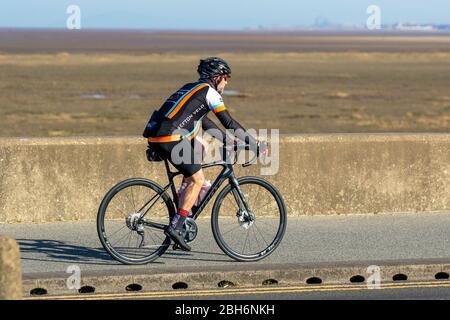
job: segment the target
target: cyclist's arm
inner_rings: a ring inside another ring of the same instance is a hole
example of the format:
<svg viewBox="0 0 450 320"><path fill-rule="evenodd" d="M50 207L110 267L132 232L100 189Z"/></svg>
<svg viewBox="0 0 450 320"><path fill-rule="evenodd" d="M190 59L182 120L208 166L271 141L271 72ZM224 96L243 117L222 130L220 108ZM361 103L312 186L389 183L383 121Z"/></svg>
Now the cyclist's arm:
<svg viewBox="0 0 450 320"><path fill-rule="evenodd" d="M227 145L233 145L235 142L233 138L228 135L212 121L209 117L205 117L202 121L202 128L204 131L208 131L208 135L209 133L213 138L217 139L223 143Z"/></svg>
<svg viewBox="0 0 450 320"><path fill-rule="evenodd" d="M257 142L254 137L247 133L247 132L237 121L232 118L229 112L225 109L224 109L216 113L215 114L223 126L227 129L229 129L234 130L234 134L239 140L243 141L247 144L249 144L253 149L253 146L256 150L257 144Z"/></svg>
<svg viewBox="0 0 450 320"><path fill-rule="evenodd" d="M202 129L205 131L209 131L207 130L214 129L208 132L208 133L220 141L225 142L226 136L225 132L224 132L210 119L207 116L203 118L202 123Z"/></svg>
<svg viewBox="0 0 450 320"><path fill-rule="evenodd" d="M210 109L217 117L223 126L227 129L234 130L234 134L239 140L243 141L247 144L249 144L251 148L256 150L257 146L257 141L250 135L246 131L237 121L232 118L225 105L221 96L217 91L210 87L206 95L206 102Z"/></svg>

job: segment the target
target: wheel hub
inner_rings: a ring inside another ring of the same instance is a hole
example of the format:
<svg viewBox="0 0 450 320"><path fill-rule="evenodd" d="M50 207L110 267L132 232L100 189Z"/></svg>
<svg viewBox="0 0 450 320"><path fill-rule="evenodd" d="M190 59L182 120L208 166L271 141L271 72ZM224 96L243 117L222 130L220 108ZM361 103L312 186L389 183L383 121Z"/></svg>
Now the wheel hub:
<svg viewBox="0 0 450 320"><path fill-rule="evenodd" d="M141 217L140 213L131 213L126 219L126 224L129 229L133 231L137 231L140 234L144 232L144 227L142 223L139 223L140 215Z"/></svg>
<svg viewBox="0 0 450 320"><path fill-rule="evenodd" d="M253 213L249 211L243 210L239 210L236 215L238 219L238 224L239 222L240 227L246 230L250 228L253 224L255 220L255 217Z"/></svg>

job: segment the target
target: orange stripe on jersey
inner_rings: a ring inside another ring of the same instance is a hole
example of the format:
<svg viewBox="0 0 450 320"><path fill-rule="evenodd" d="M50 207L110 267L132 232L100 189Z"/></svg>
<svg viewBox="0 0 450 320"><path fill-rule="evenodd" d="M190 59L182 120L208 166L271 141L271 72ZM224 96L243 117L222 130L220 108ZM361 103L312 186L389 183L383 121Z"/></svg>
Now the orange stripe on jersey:
<svg viewBox="0 0 450 320"><path fill-rule="evenodd" d="M183 99L177 106L167 117L170 119L177 113L180 109L195 93L209 85L205 84L198 87L183 98Z"/></svg>
<svg viewBox="0 0 450 320"><path fill-rule="evenodd" d="M151 137L148 138L148 141L151 142L157 143L172 142L181 140L181 136L179 135L173 135L171 136Z"/></svg>
<svg viewBox="0 0 450 320"><path fill-rule="evenodd" d="M216 113L220 112L224 110L226 110L226 108L224 104L223 106L221 106L215 109L213 109L213 112Z"/></svg>

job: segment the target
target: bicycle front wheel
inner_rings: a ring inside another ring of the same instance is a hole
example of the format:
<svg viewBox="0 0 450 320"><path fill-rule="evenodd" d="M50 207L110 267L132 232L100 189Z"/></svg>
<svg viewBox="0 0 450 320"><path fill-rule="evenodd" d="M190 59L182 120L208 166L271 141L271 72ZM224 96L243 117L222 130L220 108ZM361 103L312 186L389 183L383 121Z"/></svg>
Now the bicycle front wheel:
<svg viewBox="0 0 450 320"><path fill-rule="evenodd" d="M97 219L97 231L101 242L105 250L115 259L125 264L142 264L151 262L163 254L170 244L170 238L164 234L164 227L167 226L175 212L174 204L168 195L158 184L146 179L128 179L114 186L105 196L99 208Z"/></svg>
<svg viewBox="0 0 450 320"><path fill-rule="evenodd" d="M280 243L283 237L286 227L287 221L285 204L280 194L276 188L268 182L262 179L255 177L242 177L238 179L239 187L245 200L242 201L236 188L229 184L220 192L214 204L212 212L212 231L215 239L220 248L229 256L238 261L257 261L262 259L273 253ZM244 202L248 205L245 207Z"/></svg>

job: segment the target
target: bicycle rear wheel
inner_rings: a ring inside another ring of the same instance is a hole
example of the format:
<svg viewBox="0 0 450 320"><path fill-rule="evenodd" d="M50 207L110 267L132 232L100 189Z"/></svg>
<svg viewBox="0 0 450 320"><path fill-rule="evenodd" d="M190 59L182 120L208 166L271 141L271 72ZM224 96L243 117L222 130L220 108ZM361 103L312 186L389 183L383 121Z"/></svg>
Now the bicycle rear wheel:
<svg viewBox="0 0 450 320"><path fill-rule="evenodd" d="M265 180L255 177L242 177L238 179L239 187L243 194L248 207L248 211L245 209L236 189L229 184L219 194L214 204L212 212L212 229L215 240L221 249L229 256L238 261L257 261L262 259L273 253L280 243L283 237L287 225L286 209L282 197L275 187Z"/></svg>
<svg viewBox="0 0 450 320"><path fill-rule="evenodd" d="M97 230L99 238L105 250L115 259L125 264L143 264L151 262L163 254L170 244L170 238L164 235L164 227L167 226L175 212L174 204L168 195L158 184L146 179L128 179L117 184L106 194L99 208L97 219Z"/></svg>

